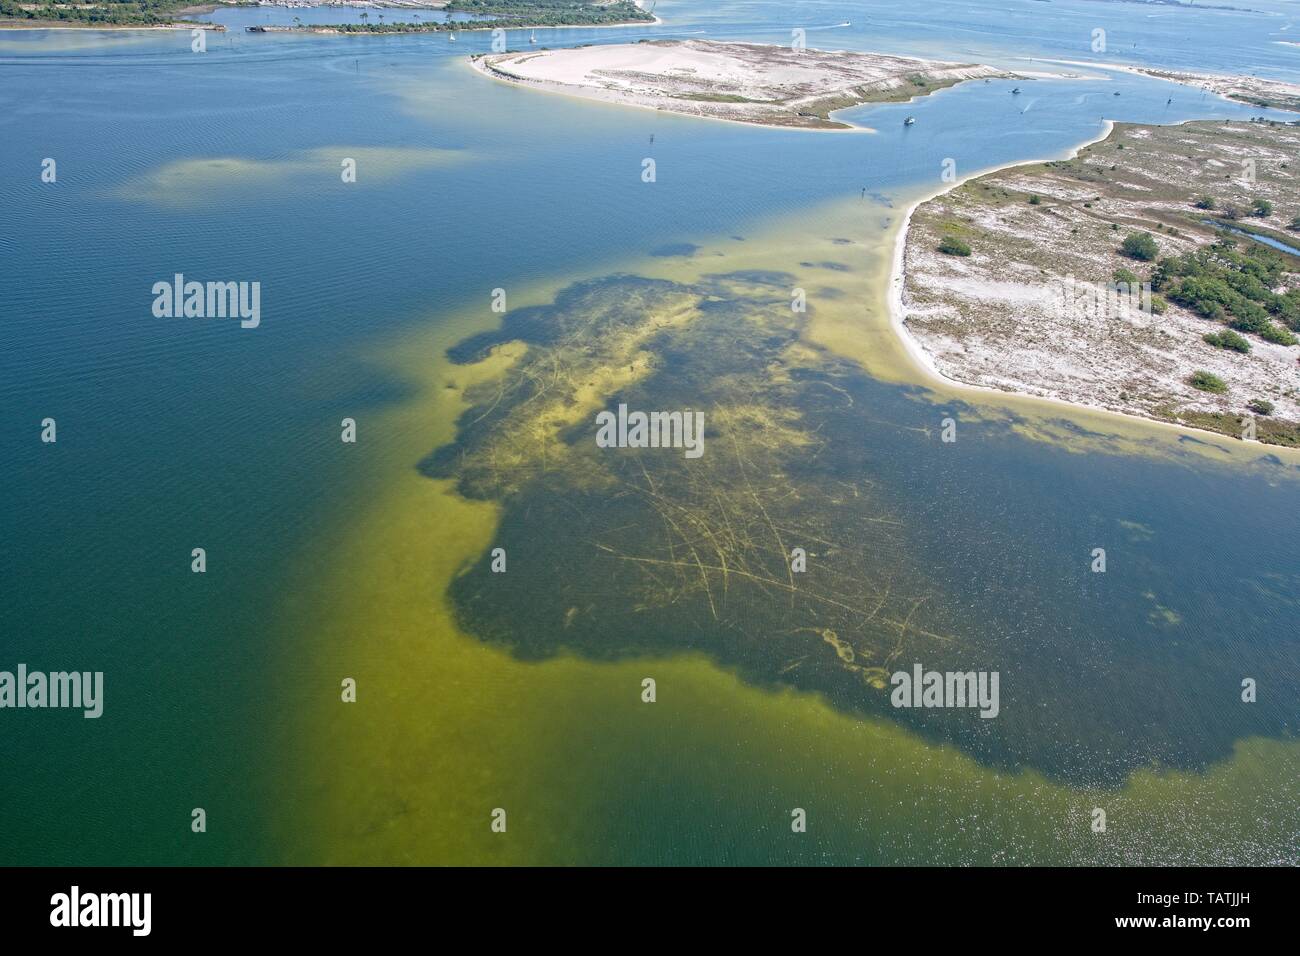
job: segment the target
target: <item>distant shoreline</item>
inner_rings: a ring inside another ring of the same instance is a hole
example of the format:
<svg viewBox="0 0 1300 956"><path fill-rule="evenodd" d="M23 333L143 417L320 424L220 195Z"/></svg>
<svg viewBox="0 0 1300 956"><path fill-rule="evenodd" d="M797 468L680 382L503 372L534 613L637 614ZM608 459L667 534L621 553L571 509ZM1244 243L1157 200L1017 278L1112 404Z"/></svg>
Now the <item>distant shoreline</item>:
<svg viewBox="0 0 1300 956"><path fill-rule="evenodd" d="M1061 64L1151 77L1184 86L1190 86L1233 101L1255 106L1300 113L1300 85L1282 80L1237 74L1195 72L1111 62L1095 62L1076 60L1045 58L1041 62Z"/></svg>
<svg viewBox="0 0 1300 956"><path fill-rule="evenodd" d="M227 32L227 27L217 23L197 21L180 21L164 24L107 24L87 22L75 23L64 21L11 21L0 21L0 30L17 31L56 31L60 30L81 31L181 31L197 29L213 32Z"/></svg>
<svg viewBox="0 0 1300 956"><path fill-rule="evenodd" d="M268 24L250 32L312 34L354 36L399 36L442 33L469 32L488 32L500 29L509 31L540 30L606 29L632 26L655 26L663 23L656 15L652 21L620 21L595 24L534 24L524 23L503 28L500 24L475 26L476 21L457 21L446 28L374 31L366 30L349 30L339 29L339 24L302 25L284 24Z"/></svg>
<svg viewBox="0 0 1300 956"><path fill-rule="evenodd" d="M544 30L610 28L633 26L658 26L665 22L653 13L651 20L632 20L603 23L561 24L521 23L503 28L500 23L476 26L480 21L447 21L447 29L429 29L422 25L406 30L347 30L338 28L349 24L269 24L255 32L333 35L386 36L446 32L476 32L500 29L513 30ZM127 24L56 20L48 21L9 19L0 21L0 30L133 30L142 31L203 29L215 32L227 32L230 28L217 22L180 20L162 24ZM209 14L223 8L236 9L241 7L268 6L286 10L296 9L293 5L279 3L259 4L198 3L175 11L179 15ZM445 3L421 5L406 3L388 4L376 1L377 8L396 11L434 11L443 9ZM644 0L631 0L638 9L644 10ZM322 2L319 6L350 6L346 4Z"/></svg>

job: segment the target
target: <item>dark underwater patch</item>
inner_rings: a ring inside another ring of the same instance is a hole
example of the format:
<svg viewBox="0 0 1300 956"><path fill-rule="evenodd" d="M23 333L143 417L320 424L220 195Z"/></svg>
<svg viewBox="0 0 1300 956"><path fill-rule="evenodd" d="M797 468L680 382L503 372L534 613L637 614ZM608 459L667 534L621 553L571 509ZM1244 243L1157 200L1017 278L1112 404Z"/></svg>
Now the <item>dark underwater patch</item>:
<svg viewBox="0 0 1300 956"><path fill-rule="evenodd" d="M848 272L852 271L851 267L846 264L833 261L820 261L816 262L808 261L799 263L806 268L814 268L839 272Z"/></svg>
<svg viewBox="0 0 1300 956"><path fill-rule="evenodd" d="M881 385L855 364L808 345L801 334L808 317L789 310L794 276L779 270L708 274L692 284L622 274L574 284L548 304L510 312L499 330L474 336L449 351L454 361L473 362L508 340L527 342L529 350L497 379L470 387L455 439L419 463L424 475L453 480L460 495L498 503L502 518L492 545L508 552L508 573L494 574L487 554L467 565L449 588L461 628L528 661L567 652L602 661L699 650L756 686L814 691L845 712L884 716L1000 768L1033 768L1078 785L1118 785L1133 769L1157 763L1197 769L1228 755L1244 725L1235 712L1211 711L1200 725L1177 720L1153 730L1154 715L1171 705L1150 695L1172 668L1168 655L1153 655L1147 631L1136 642L1111 632L1126 615L1146 629L1154 601L1135 582L1164 573L1152 562L1137 564L1136 579L1081 574L1092 538L1062 543L1059 501L1042 493L1080 466L1080 457L1008 435L1006 422L961 422L957 444L940 446L936 426L958 403L934 407L917 388ZM919 661L929 670L1002 670L1002 716L983 721L975 710L899 710L889 705L888 676ZM704 454L692 460L679 448L599 448L595 415L622 406L648 412L703 411ZM1180 641L1179 679L1214 682L1204 665L1220 652L1198 644L1166 614L1160 641ZM1070 500L1101 515L1123 502L1123 479L1080 485ZM1164 581L1145 590L1183 611L1184 595ZM790 553L799 547L807 554L807 572L793 572ZM1262 709L1248 715L1257 733L1272 725ZM1166 691L1179 703L1188 696L1176 683ZM1094 434L1064 419L1060 426L1080 435ZM1100 518L1075 530L1091 536Z"/></svg>
<svg viewBox="0 0 1300 956"><path fill-rule="evenodd" d="M650 254L655 257L692 257L700 247L695 244L683 242L681 243L672 243L659 246L652 250Z"/></svg>

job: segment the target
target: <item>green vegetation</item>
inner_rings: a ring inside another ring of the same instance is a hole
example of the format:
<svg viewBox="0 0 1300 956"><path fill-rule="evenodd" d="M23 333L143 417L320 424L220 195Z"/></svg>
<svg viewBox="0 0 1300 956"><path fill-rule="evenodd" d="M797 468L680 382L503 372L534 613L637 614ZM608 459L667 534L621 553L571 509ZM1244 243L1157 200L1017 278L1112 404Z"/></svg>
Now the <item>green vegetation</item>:
<svg viewBox="0 0 1300 956"><path fill-rule="evenodd" d="M944 236L938 247L939 251L949 255L967 257L971 255L972 251L970 246L962 240L954 236Z"/></svg>
<svg viewBox="0 0 1300 956"><path fill-rule="evenodd" d="M1144 232L1135 232L1127 235L1121 244L1121 251L1131 258L1142 261L1151 261L1155 259L1158 253L1158 246L1151 234Z"/></svg>
<svg viewBox="0 0 1300 956"><path fill-rule="evenodd" d="M1273 324L1269 324L1258 331L1258 335L1266 341L1285 346L1296 345L1298 340L1289 330L1281 328Z"/></svg>
<svg viewBox="0 0 1300 956"><path fill-rule="evenodd" d="M1238 333L1228 328L1217 332L1206 333L1203 337L1204 341L1213 346L1242 353L1248 353L1251 348L1250 343Z"/></svg>
<svg viewBox="0 0 1300 956"><path fill-rule="evenodd" d="M1178 256L1161 258L1152 276L1153 289L1206 318L1225 322L1238 332L1252 332L1276 344L1291 345L1297 343L1292 331L1300 331L1300 288L1288 289L1280 294L1274 291L1280 284L1287 263L1279 253L1252 243L1239 250L1234 239L1222 238L1216 243Z"/></svg>
<svg viewBox="0 0 1300 956"><path fill-rule="evenodd" d="M1030 205L1038 205L1042 202L1038 195L1031 195L1028 201Z"/></svg>
<svg viewBox="0 0 1300 956"><path fill-rule="evenodd" d="M1140 289L1144 337L1106 341L1097 365L1116 372L1106 380L1126 412L1240 436L1248 398L1272 399L1277 410L1257 422L1260 441L1300 447L1300 422L1295 411L1300 331L1300 246L1293 250L1300 232L1300 162L1290 159L1291 173L1279 174L1280 162L1261 163L1256 183L1247 182L1221 158L1225 155L1294 157L1300 141L1300 125L1224 124L1221 120L1173 126L1134 126L1143 136L1123 153L1114 148L1131 127L1119 123L1110 141L1082 149L1076 159L1054 161L980 177L922 207L915 216L924 248L933 249L948 234L966 241L980 253L961 263L972 283L912 285L918 302L957 310L960 326L939 310L916 321L919 336L979 341L978 355L948 358L948 374L960 379L980 375L981 359L1005 343L1043 355L1042 365L1025 362L1006 376L1019 391L1044 392L1069 401L1073 389L1056 384L1053 368L1063 334L1084 342L1100 341L1102 331L1065 325L1038 329L1030 343L1015 320L1017 305L1012 294L998 295L974 287L975 281L1000 282L1015 270L1048 282L1080 276L1096 291L1113 295ZM1222 395L1191 391L1186 380L1199 366L1223 379L1196 378L1200 387L1227 389ZM914 271L927 278L945 272L933 254ZM1260 196L1273 204L1268 219L1250 215ZM1178 366L1172 360L1175 354L1194 356Z"/></svg>
<svg viewBox="0 0 1300 956"><path fill-rule="evenodd" d="M1188 380L1189 384L1201 391L1219 394L1225 393L1228 389L1226 383L1221 379L1208 371L1198 370L1192 374Z"/></svg>
<svg viewBox="0 0 1300 956"><path fill-rule="evenodd" d="M1270 416L1274 410L1274 404L1270 401L1263 399L1253 399L1247 402L1247 407L1252 413L1264 416Z"/></svg>
<svg viewBox="0 0 1300 956"><path fill-rule="evenodd" d="M1272 204L1267 200L1261 198L1253 200L1252 207L1252 215L1262 218L1266 218L1272 214L1273 210Z"/></svg>
<svg viewBox="0 0 1300 956"><path fill-rule="evenodd" d="M1190 410L1176 410L1166 409L1168 417L1175 419L1186 425L1220 433L1238 439L1242 437L1244 421L1241 416L1214 412L1201 412ZM1263 417L1256 424L1256 439L1262 443L1293 447L1300 447L1300 424Z"/></svg>
<svg viewBox="0 0 1300 956"><path fill-rule="evenodd" d="M78 22L87 24L148 26L182 22L176 11L195 5L195 0L98 0L92 5L56 5L53 1L37 5L22 4L15 0L0 0L0 18L20 20Z"/></svg>
<svg viewBox="0 0 1300 956"><path fill-rule="evenodd" d="M831 120L829 114L837 110L853 107L867 102L876 103L905 102L956 85L962 81L955 77L945 79L929 78L916 74L909 77L912 86L899 85L890 89L878 90L863 86L845 95L829 96L806 103L799 116L815 119L821 122L806 124L808 128L838 128L844 125Z"/></svg>
<svg viewBox="0 0 1300 956"><path fill-rule="evenodd" d="M434 32L474 29L484 29L612 24L636 21L652 22L653 15L639 8L630 0L613 0L607 3L594 3L587 0L451 0L443 12L467 14L482 18L472 22L380 23L351 23L332 25L323 28L342 32L389 33Z"/></svg>
<svg viewBox="0 0 1300 956"><path fill-rule="evenodd" d="M679 94L673 98L709 102L746 103L762 102L736 94L708 93L691 93L687 94Z"/></svg>

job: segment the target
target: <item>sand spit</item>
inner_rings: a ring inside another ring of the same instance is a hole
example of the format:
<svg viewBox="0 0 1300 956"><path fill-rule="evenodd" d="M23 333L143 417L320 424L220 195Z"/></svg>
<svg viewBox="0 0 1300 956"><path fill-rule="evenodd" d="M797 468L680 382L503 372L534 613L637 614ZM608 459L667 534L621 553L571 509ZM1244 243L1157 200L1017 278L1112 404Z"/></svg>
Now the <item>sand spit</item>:
<svg viewBox="0 0 1300 956"><path fill-rule="evenodd" d="M1203 90L1216 95L1262 107L1300 112L1300 84L1256 76L1205 73L1141 67L1120 63L1100 63L1062 59L1047 62L1150 76Z"/></svg>
<svg viewBox="0 0 1300 956"><path fill-rule="evenodd" d="M1136 71L1155 77L1202 89L1235 100L1258 106L1300 112L1300 84L1252 76L1208 74L1142 68Z"/></svg>
<svg viewBox="0 0 1300 956"><path fill-rule="evenodd" d="M548 50L535 50L476 56L473 61L476 70L510 82L588 98L717 119L804 129L853 129L829 118L829 112L865 103L902 101L968 80L1005 75L990 67L876 54L791 49L783 46L698 40L666 40Z"/></svg>

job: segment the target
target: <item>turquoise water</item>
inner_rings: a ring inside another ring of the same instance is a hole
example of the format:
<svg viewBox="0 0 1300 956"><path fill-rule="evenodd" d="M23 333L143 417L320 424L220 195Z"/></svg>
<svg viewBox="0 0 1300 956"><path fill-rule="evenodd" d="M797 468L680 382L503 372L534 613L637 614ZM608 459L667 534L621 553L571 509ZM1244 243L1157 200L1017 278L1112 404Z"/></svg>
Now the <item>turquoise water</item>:
<svg viewBox="0 0 1300 956"><path fill-rule="evenodd" d="M1132 75L1025 82L1014 106L1005 81L956 87L919 102L845 112L879 134L811 135L699 121L548 96L489 82L465 68L466 54L487 50L487 34L441 37L233 36L193 55L187 33L0 32L0 244L5 264L0 285L0 440L5 448L0 622L5 666L106 671L105 718L87 722L74 713L3 711L0 858L6 862L282 862L268 834L265 807L282 799L264 769L281 762L286 702L300 694L289 659L312 654L312 634L281 629L287 589L327 525L365 504L374 473L407 473L418 461L366 448L368 422L411 397L415 385L371 361L373 349L409 332L486 310L490 292L624 268L626 261L713 236L751 236L764 224L842 198L862 203L862 236L879 233L908 196L935 186L945 157L965 172L1063 152L1100 133L1103 119L1146 122L1259 115L1259 110ZM926 569L939 614L990 662L1024 660L1032 679L1006 690L999 732L903 719L925 739L950 741L987 767L1034 770L1072 784L1111 785L1140 765L1202 771L1250 735L1292 740L1300 675L1294 623L1300 594L1295 481L1267 471L1070 452L989 423L942 460L910 429L934 424L935 409L913 390L859 377L849 387L878 424L828 419L909 530L910 561ZM811 45L975 59L1029 69L1022 56L1294 75L1297 49L1284 45L1292 4L1262 3L1263 14L1153 9L1115 3L928 4L923 18L889 4L808 3L798 9ZM546 31L546 46L684 35L785 42L792 24L783 5L659 3L663 26ZM174 275L261 282L262 326L153 318L151 286ZM1073 572L1099 535L1115 541L1130 572L1084 579ZM1268 691L1254 708L1208 706L1204 701L1233 693L1242 674L1266 676ZM350 415L361 423L360 455L339 454L338 421ZM190 807L204 805L219 824L198 844L188 831ZM741 656L719 661L762 687L766 662ZM600 655L541 632L535 652ZM665 651L653 634L630 636L619 654ZM652 191L638 179L653 134L659 177ZM1107 28L1111 52L1088 50L1093 26ZM189 573L191 548L207 548L208 573ZM834 688L811 687L837 707L860 712ZM39 443L40 421L58 420L58 444ZM357 183L339 181L344 157L358 158ZM40 181L43 158L57 159L58 184Z"/></svg>

